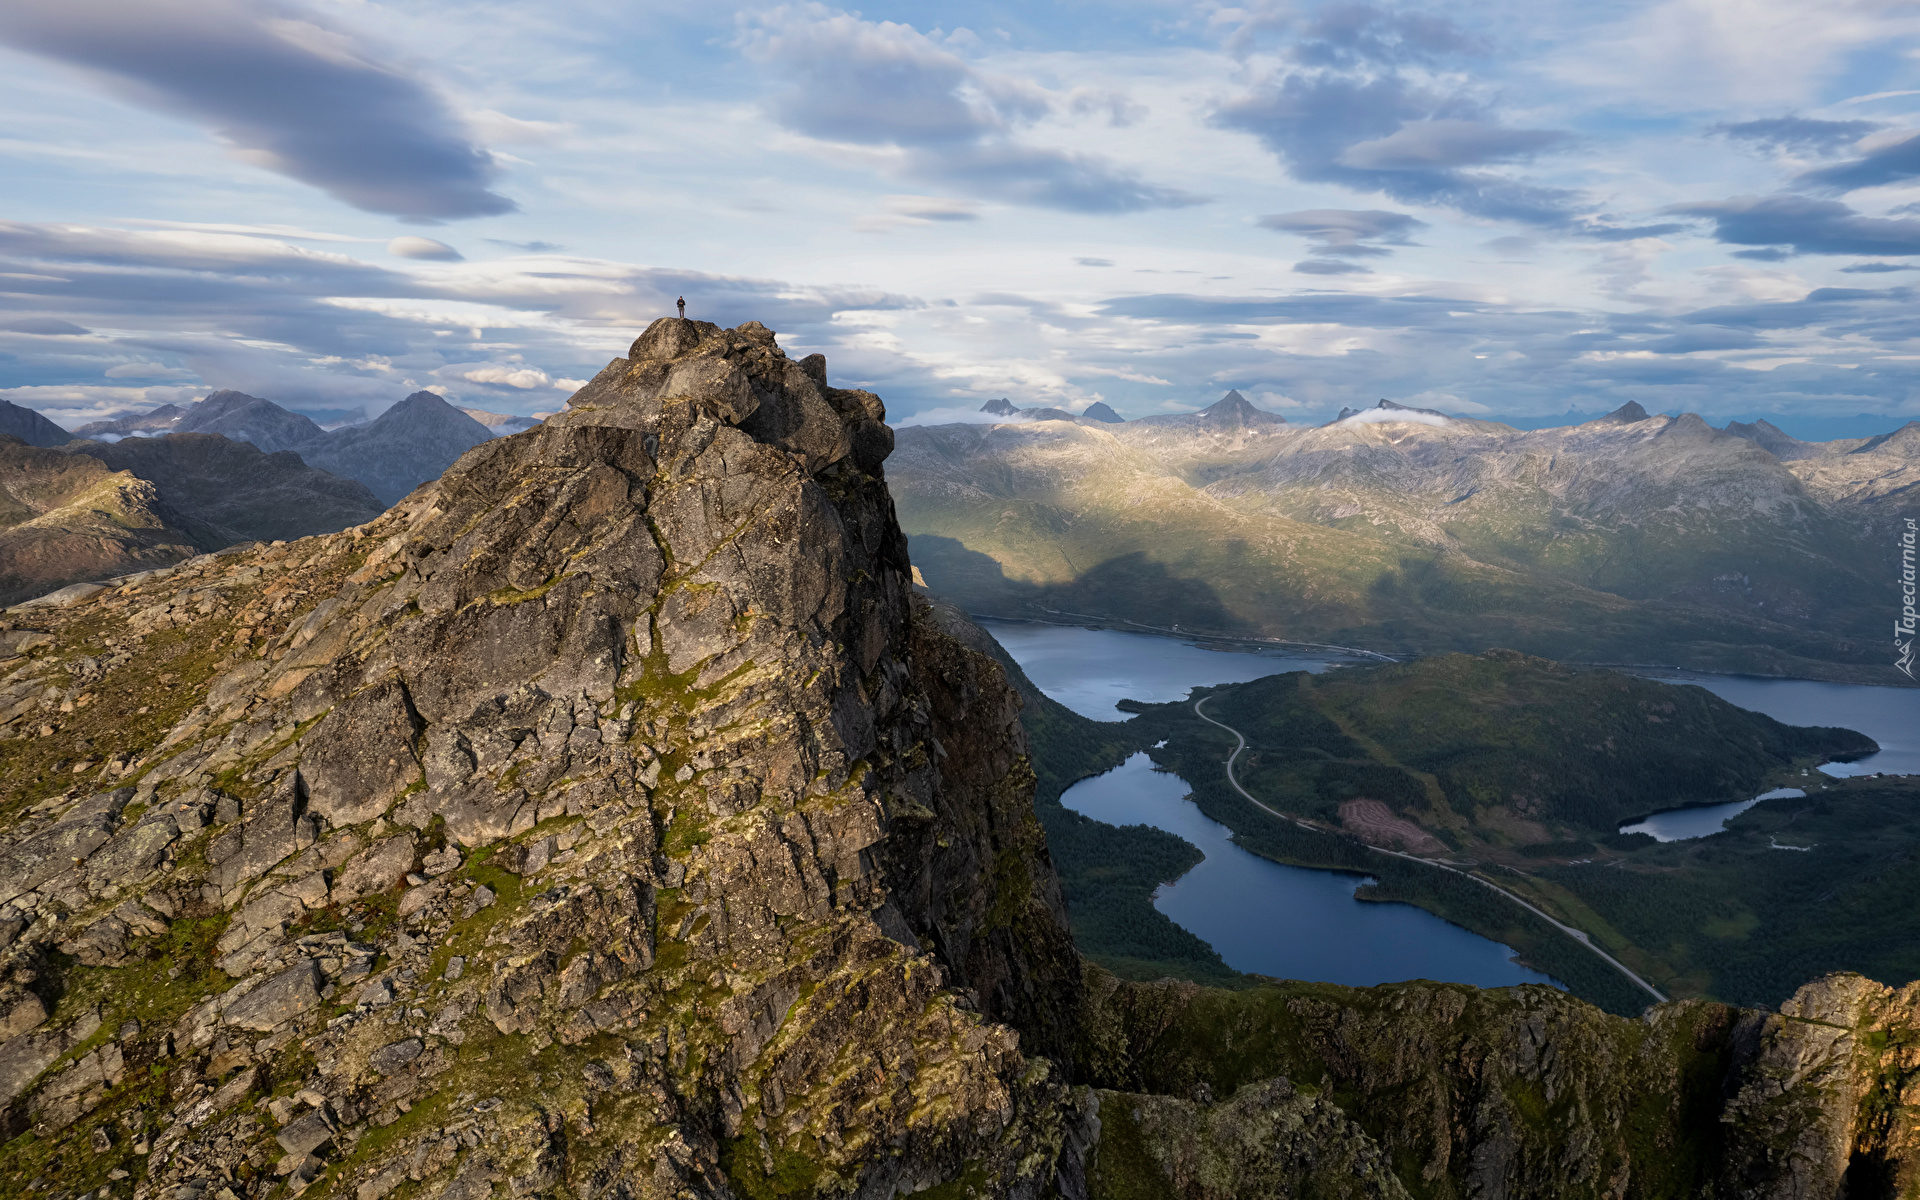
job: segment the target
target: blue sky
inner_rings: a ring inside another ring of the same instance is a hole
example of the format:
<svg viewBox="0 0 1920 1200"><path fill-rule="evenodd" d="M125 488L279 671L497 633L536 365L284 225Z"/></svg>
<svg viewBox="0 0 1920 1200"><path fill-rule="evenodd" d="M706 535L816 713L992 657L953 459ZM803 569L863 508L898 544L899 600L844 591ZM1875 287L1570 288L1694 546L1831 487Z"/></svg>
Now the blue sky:
<svg viewBox="0 0 1920 1200"><path fill-rule="evenodd" d="M450 4L419 0L12 0L0 10L0 395L69 423L233 387L312 412L376 411L421 387L497 412L548 412L684 293L691 314L729 324L759 318L795 353L825 352L835 381L879 391L896 421L942 420L996 397L1076 409L1101 398L1129 417L1196 408L1231 388L1298 421L1381 398L1535 425L1638 401L1650 410L1772 420L1807 437L1872 431L1920 414L1920 4L1748 0L1444 5L1108 3L711 6L637 3Z"/></svg>

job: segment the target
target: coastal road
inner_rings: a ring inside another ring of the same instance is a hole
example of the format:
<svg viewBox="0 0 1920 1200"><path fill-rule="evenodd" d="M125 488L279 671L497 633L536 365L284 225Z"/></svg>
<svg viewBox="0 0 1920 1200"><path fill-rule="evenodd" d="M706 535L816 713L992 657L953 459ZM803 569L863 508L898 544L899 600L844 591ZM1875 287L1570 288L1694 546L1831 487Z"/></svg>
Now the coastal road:
<svg viewBox="0 0 1920 1200"><path fill-rule="evenodd" d="M1668 999L1650 984L1595 944L1584 931L1560 922L1523 898L1479 876L1442 863L1363 842L1368 848L1378 852L1454 873L1482 885L1538 916L1604 960L1639 987L1662 1003ZM1225 763L1225 773L1230 785L1246 800L1275 817L1318 832L1325 831L1274 809L1261 802L1240 785L1234 773L1234 763L1247 744L1240 731L1207 715L1202 709L1207 697L1195 702L1194 710L1201 719L1231 733L1236 739L1236 747Z"/></svg>

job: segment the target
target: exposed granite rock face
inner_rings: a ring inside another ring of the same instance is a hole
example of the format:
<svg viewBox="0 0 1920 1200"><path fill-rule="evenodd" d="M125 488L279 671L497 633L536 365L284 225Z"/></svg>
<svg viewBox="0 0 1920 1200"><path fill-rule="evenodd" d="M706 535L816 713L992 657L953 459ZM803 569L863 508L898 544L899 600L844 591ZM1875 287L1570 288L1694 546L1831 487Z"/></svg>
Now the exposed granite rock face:
<svg viewBox="0 0 1920 1200"><path fill-rule="evenodd" d="M250 1197L281 1188L374 1200L418 1181L422 1195L768 1196L810 1191L880 1197L960 1180L979 1194L1038 1195L1050 1188L1078 1103L1067 1082L1081 980L1032 800L1017 701L995 664L946 636L911 595L905 548L880 471L892 440L877 396L828 387L823 358L788 361L767 329L661 320L541 428L483 444L382 518L344 534L196 560L49 612L7 681L23 698L4 720L6 951L0 953L0 1072L14 1127L40 1131L35 1157L0 1163L0 1177L52 1170L77 1186L124 1167L144 1198L196 1183ZM67 788L76 757L92 787Z"/></svg>
<svg viewBox="0 0 1920 1200"><path fill-rule="evenodd" d="M1908 1196L1919 1183L1920 984L1895 991L1852 974L1809 983L1776 1015L1693 1001L1656 1006L1640 1021L1617 1019L1542 985L1490 991L1424 982L1360 989L1288 983L1233 994L1184 984L1127 985L1094 968L1090 975L1080 1072L1095 1085L1100 1129L1087 1170L1096 1196L1401 1195L1526 1198L1678 1196L1780 1200ZM1378 1190L1330 1191L1320 1180L1337 1176ZM1399 1184L1378 1180L1381 1162L1390 1163Z"/></svg>

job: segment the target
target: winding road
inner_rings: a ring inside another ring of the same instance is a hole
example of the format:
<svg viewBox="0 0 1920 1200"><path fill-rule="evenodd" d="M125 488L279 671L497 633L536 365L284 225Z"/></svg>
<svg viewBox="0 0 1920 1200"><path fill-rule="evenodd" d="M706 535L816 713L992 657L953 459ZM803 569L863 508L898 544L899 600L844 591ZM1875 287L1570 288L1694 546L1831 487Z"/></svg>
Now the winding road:
<svg viewBox="0 0 1920 1200"><path fill-rule="evenodd" d="M1442 863L1363 842L1371 850L1453 873L1478 883L1533 913L1570 937L1602 959L1658 1001L1665 1002L1668 998L1623 964L1593 943L1584 931L1562 923L1521 897L1479 876ZM1234 773L1234 763L1247 744L1243 735L1232 727L1207 715L1202 707L1211 696L1194 702L1194 710L1201 719L1230 733L1236 738L1236 747L1224 764L1227 781L1243 798L1269 814L1316 832L1325 832L1306 822L1278 811L1261 802L1240 785Z"/></svg>

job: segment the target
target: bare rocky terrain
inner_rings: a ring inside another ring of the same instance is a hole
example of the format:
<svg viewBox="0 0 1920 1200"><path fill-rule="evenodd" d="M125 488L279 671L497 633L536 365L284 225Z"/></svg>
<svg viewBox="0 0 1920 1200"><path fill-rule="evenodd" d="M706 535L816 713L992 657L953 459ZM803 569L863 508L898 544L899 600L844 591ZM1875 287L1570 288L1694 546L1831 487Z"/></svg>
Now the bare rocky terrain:
<svg viewBox="0 0 1920 1200"><path fill-rule="evenodd" d="M1018 697L995 662L949 632L961 618L919 600L882 466L894 444L878 397L829 385L824 359L788 360L766 328L659 320L541 428L487 442L380 517L340 533L210 555L12 617L0 643L0 1029L0 1191L46 1197L660 1198L797 1197L1770 1196L1892 1195L1913 1178L1914 997L1847 975L1816 982L1777 1015L1684 1003L1629 1021L1540 986L1492 992L1427 983L1363 990L1275 983L1238 991L1122 983L1078 960L1039 823Z"/></svg>

